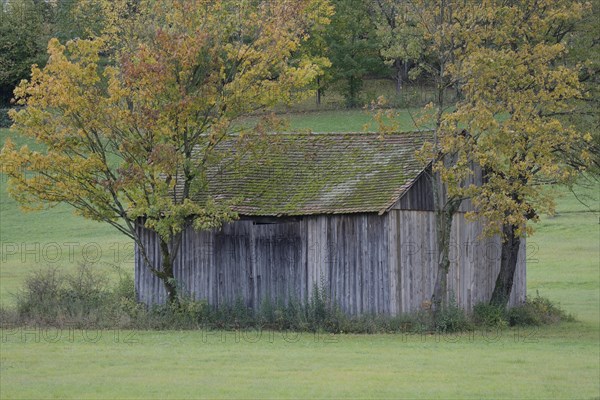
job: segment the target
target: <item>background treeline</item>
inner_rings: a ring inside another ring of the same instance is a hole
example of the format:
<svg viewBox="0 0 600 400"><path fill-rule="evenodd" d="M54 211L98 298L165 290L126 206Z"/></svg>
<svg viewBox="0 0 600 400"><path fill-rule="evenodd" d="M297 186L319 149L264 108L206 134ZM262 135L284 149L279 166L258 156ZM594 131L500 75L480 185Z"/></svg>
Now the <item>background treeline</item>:
<svg viewBox="0 0 600 400"><path fill-rule="evenodd" d="M368 91L385 94L393 107L417 106L427 101L427 96L423 96L431 82L431 77L425 65L431 66L426 44L416 22L420 14L418 7L409 0L332 0L335 10L330 24L324 26L310 37L301 51L322 57L328 72L315 83L316 95L312 106L319 107L326 99L338 106L357 107L369 102L374 95ZM21 79L28 79L31 64L44 65L47 59L46 46L50 37L56 37L62 42L72 39L88 37L106 28L106 16L115 13L135 13L137 0L131 0L128 7L108 11L97 9L107 4L91 0L3 0L0 15L0 107L9 107L14 88ZM588 122L598 122L593 110L597 109L600 57L599 0L594 0L591 13L577 25L564 27L558 40L569 42L571 50L564 63L581 65L581 79L588 83L592 95L589 99L589 107L584 110ZM460 95L460 88L449 88L450 99Z"/></svg>

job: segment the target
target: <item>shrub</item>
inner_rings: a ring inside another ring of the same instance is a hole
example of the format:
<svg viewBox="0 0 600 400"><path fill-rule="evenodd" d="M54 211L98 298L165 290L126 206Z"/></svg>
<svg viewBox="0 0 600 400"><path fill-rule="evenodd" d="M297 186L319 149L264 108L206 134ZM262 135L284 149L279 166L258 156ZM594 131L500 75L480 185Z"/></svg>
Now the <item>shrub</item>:
<svg viewBox="0 0 600 400"><path fill-rule="evenodd" d="M485 328L501 328L507 325L539 325L573 320L573 317L547 299L539 296L528 300L522 305L506 311L482 302L474 307L471 321L465 312L452 300L439 311L424 310L397 316L366 314L358 316L348 316L329 296L322 286L315 286L308 302L304 303L294 298L275 303L268 298L264 299L257 310L250 309L241 297L230 304L210 305L206 301L185 297L181 298L178 304L155 305L148 307L136 301L133 278L130 273L119 271L119 280L111 286L105 276L101 275L90 266L82 265L73 273L65 274L55 268L35 272L26 281L22 290L18 292L15 309L0 309L0 326L35 325L61 327L67 324L71 327L85 328L91 324L98 328L151 329L240 329L266 329L338 333L416 333L431 332L452 333L472 329L472 322Z"/></svg>
<svg viewBox="0 0 600 400"><path fill-rule="evenodd" d="M20 317L30 320L38 320L36 321L43 324L57 319L60 307L61 299L61 293L63 289L64 282L57 268L50 268L49 269L37 271L27 278L23 288L16 294L17 312Z"/></svg>
<svg viewBox="0 0 600 400"><path fill-rule="evenodd" d="M92 323L97 324L107 320L107 315L112 304L110 291L107 278L103 275L98 273L91 267L87 265L80 265L74 274L63 274L56 268L50 268L36 272L26 279L24 287L16 296L17 314L22 322L28 324L61 326L66 323L79 327L85 327Z"/></svg>
<svg viewBox="0 0 600 400"><path fill-rule="evenodd" d="M19 317L17 312L15 309L11 309L0 306L0 327L4 329L9 329L20 325Z"/></svg>
<svg viewBox="0 0 600 400"><path fill-rule="evenodd" d="M80 321L83 320L90 322L97 323L102 321L104 314L108 313L111 302L111 294L108 280L106 276L97 272L94 268L87 265L81 265L73 274L69 274L64 276L65 287L61 291L59 300L60 308L64 315L70 320Z"/></svg>
<svg viewBox="0 0 600 400"><path fill-rule="evenodd" d="M8 115L9 108L0 108L0 128L8 128L12 125L12 121L10 119Z"/></svg>
<svg viewBox="0 0 600 400"><path fill-rule="evenodd" d="M493 328L503 328L508 325L506 317L506 312L500 307L486 303L479 303L474 306L473 311L473 320L475 324L486 327Z"/></svg>
<svg viewBox="0 0 600 400"><path fill-rule="evenodd" d="M458 307L454 299L450 299L450 301L439 310L433 313L433 325L435 331L445 333L453 333L468 330L471 328L471 324L467 315L462 308Z"/></svg>
<svg viewBox="0 0 600 400"><path fill-rule="evenodd" d="M507 315L509 324L511 326L537 326L542 325L542 320L532 307L526 303L520 306L516 307L509 310Z"/></svg>
<svg viewBox="0 0 600 400"><path fill-rule="evenodd" d="M115 300L119 300L124 299L134 301L136 301L135 284L134 279L131 273L126 272L119 268L117 271L119 275L119 279L116 284L112 291Z"/></svg>
<svg viewBox="0 0 600 400"><path fill-rule="evenodd" d="M547 298L542 297L538 294L533 299L527 298L524 304L513 308L508 311L508 321L511 326L524 326L531 325L535 326L558 323L564 321L574 321L575 319L573 315L567 313L557 305Z"/></svg>

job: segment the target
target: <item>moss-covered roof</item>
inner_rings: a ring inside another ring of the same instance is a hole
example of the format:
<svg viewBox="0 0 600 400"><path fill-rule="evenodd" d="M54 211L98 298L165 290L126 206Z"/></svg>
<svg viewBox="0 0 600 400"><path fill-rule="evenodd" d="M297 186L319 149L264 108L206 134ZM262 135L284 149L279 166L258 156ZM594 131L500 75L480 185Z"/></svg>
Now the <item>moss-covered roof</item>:
<svg viewBox="0 0 600 400"><path fill-rule="evenodd" d="M207 195L219 200L235 200L235 209L240 215L253 216L290 216L374 212L383 213L395 204L422 171L424 166L415 158L415 150L419 149L425 140L431 139L431 132L412 132L387 134L369 133L287 134L271 135L275 139L265 146L257 146L242 157L235 150L238 139L233 137L224 141L218 146L227 156L222 157L220 162L206 171L206 187L195 197L197 201L205 200Z"/></svg>

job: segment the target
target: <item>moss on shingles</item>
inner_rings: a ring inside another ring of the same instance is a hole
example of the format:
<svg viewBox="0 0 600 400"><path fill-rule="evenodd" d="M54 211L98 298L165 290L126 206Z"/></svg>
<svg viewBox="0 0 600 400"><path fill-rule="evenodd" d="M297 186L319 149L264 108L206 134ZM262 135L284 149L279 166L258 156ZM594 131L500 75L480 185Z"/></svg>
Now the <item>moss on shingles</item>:
<svg viewBox="0 0 600 400"><path fill-rule="evenodd" d="M415 132L380 135L375 133L333 134L288 134L272 135L273 139L238 158L234 138L220 145L226 155L220 162L207 169L208 190L200 192L196 200L202 201L209 196L219 199L243 198L236 206L236 211L243 215L300 215L361 212L378 212L388 208L397 200L401 186L415 179L423 168L415 157L415 150L421 147L424 141L431 138L431 132Z"/></svg>

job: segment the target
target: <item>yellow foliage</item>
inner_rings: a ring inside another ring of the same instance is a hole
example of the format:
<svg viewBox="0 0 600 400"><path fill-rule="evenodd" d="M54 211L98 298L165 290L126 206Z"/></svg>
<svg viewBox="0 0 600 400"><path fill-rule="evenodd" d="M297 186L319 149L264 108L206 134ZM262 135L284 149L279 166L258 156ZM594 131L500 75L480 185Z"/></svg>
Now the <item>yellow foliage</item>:
<svg viewBox="0 0 600 400"><path fill-rule="evenodd" d="M479 212L470 214L471 218L484 218L489 222L486 234L501 233L503 224L515 225L519 234L525 234L532 227L525 228L527 221L535 221L538 213L553 211L554 201L538 182L543 181L571 183L579 170L564 161L566 155L576 151L592 137L565 124L560 116L571 111L572 101L584 97L577 69L565 66L561 61L568 50L561 32L579 20L590 6L582 2L542 0L533 2L505 2L490 0L478 2L414 0L409 3L428 44L426 55L435 61L424 66L435 78L437 89L440 93L450 87L460 90L461 98L450 110L441 97L428 108L429 124L437 128L436 143L421 151L421 158L438 160L433 165L434 170L448 187L447 198L471 198ZM469 161L477 163L488 172L488 181L480 187L464 185L471 168ZM590 160L584 150L580 160Z"/></svg>
<svg viewBox="0 0 600 400"><path fill-rule="evenodd" d="M182 0L139 1L134 12L128 0L79 1L75 11L82 19L90 9L97 13L98 24L90 25L89 37L62 44L55 38L48 43L49 60L44 69L33 66L31 80L21 82L15 92L18 103L27 107L11 113L16 133L36 140L44 150L35 153L25 146L18 150L9 139L0 154L3 169L10 177L10 192L23 206L33 208L61 202L71 204L85 217L108 222L135 239L132 221L145 216L147 225L168 241L193 219L198 227L209 228L234 217L226 204L217 204L208 198L205 205L191 202L204 188L204 173L209 163L218 161L220 155L214 152L215 146L224 136L235 132L239 118L282 102L291 102L309 95L308 86L319 75L325 62L307 57L295 58L298 49L316 27L327 23L333 9L327 0L283 0L275 2L239 2L231 0L192 1ZM258 129L245 128L242 133L247 137L264 132L266 119Z"/></svg>

